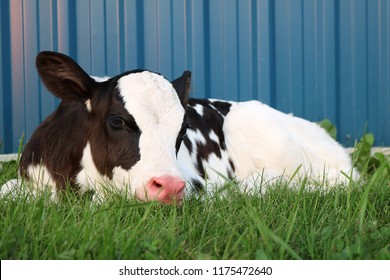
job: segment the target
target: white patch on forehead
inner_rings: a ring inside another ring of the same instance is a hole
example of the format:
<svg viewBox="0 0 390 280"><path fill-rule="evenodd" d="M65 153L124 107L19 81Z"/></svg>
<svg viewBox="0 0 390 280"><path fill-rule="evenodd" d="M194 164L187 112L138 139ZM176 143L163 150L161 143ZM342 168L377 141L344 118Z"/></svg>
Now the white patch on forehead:
<svg viewBox="0 0 390 280"><path fill-rule="evenodd" d="M119 84L122 84L126 82L130 82L133 84L131 84L134 89L143 89L146 87L156 87L163 91L169 91L173 88L170 82L168 81L162 76L158 74L147 71L143 71L143 72L132 73L124 76L119 79Z"/></svg>
<svg viewBox="0 0 390 280"><path fill-rule="evenodd" d="M135 119L142 132L143 130L155 124L159 124L160 122L165 125L181 125L184 115L184 109L181 104L177 94L170 82L169 82L160 75L146 71L143 72L130 74L119 79L118 84L119 93L122 97L125 104L125 107L128 111Z"/></svg>

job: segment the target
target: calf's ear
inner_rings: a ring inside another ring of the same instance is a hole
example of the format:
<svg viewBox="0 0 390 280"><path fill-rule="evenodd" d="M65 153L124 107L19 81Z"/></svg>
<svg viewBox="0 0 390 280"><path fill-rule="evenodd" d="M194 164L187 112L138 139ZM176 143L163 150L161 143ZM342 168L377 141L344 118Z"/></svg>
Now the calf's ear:
<svg viewBox="0 0 390 280"><path fill-rule="evenodd" d="M191 83L191 72L187 70L183 72L182 76L172 81L172 84L177 93L182 104L184 108L187 106L189 100L189 96Z"/></svg>
<svg viewBox="0 0 390 280"><path fill-rule="evenodd" d="M56 96L63 100L77 99L78 98L87 99L91 97L90 95L95 83L93 79L72 59L64 54L48 51L44 51L39 53L36 59L36 66L39 74L43 82L49 91L50 91Z"/></svg>

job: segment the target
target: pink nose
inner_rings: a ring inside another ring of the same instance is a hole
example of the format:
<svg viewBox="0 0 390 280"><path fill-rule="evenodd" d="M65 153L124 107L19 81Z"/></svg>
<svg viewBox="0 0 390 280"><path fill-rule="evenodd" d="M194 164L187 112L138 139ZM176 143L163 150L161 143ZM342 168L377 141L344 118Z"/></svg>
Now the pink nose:
<svg viewBox="0 0 390 280"><path fill-rule="evenodd" d="M146 186L146 191L148 200L156 200L162 202L166 204L170 204L173 202L180 203L183 198L184 194L185 182L182 178L178 177L170 176L162 176L158 177L154 177L150 179Z"/></svg>

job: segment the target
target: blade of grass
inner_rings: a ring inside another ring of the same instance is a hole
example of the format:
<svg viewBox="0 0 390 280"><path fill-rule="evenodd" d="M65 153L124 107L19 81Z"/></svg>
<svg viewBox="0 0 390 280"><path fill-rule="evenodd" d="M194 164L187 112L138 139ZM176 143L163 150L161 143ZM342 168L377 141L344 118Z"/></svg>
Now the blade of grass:
<svg viewBox="0 0 390 280"><path fill-rule="evenodd" d="M287 234L285 240L286 243L288 243L290 239L292 232L293 229L296 222L298 210L299 209L298 207L300 204L307 181L306 177L302 182L298 192L298 196L293 208L290 214L288 221L288 225ZM281 247L280 254L280 259L284 259L284 254L286 250L286 247Z"/></svg>
<svg viewBox="0 0 390 280"><path fill-rule="evenodd" d="M365 189L360 202L360 206L359 225L358 229L359 227L358 251L358 255L362 255L363 251L364 229L366 214L367 210L368 200L369 193L371 189L381 176L385 169L385 165L381 165L376 171L371 178Z"/></svg>
<svg viewBox="0 0 390 280"><path fill-rule="evenodd" d="M278 245L282 248L283 248L295 259L302 259L288 244L288 243L275 233L272 230L262 223L260 217L259 217L257 212L251 203L249 199L243 199L247 202L246 203L248 214L252 221L255 225L257 228L266 245L270 246L272 244L268 241L271 239L272 240ZM269 251L273 249L268 247Z"/></svg>

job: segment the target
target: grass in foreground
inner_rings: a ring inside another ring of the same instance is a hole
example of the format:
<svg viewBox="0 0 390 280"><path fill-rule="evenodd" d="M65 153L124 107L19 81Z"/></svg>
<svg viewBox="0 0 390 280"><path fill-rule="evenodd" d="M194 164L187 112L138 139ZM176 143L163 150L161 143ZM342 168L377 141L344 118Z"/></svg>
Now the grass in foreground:
<svg viewBox="0 0 390 280"><path fill-rule="evenodd" d="M120 197L113 197L100 205L93 204L88 198L77 198L71 194L67 194L62 202L55 204L43 197L28 202L24 196L16 200L0 199L0 259L7 259L390 259L390 178L385 168L380 168L363 184L335 188L328 192L318 191L306 191L304 185L298 190L291 190L283 183L261 196L249 196L239 193L232 183L228 194L223 197L193 197L186 200L180 208L152 203L141 203L135 200L129 201ZM0 185L10 178L16 178L16 163L6 163L0 172Z"/></svg>

